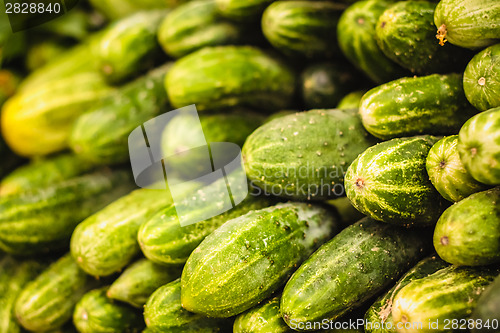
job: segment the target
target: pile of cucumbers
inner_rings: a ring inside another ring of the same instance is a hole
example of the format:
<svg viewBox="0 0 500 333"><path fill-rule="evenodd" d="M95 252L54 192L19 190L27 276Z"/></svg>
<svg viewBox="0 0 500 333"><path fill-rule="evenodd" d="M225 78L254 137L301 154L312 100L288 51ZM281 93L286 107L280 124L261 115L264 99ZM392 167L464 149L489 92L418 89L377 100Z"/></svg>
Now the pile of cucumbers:
<svg viewBox="0 0 500 333"><path fill-rule="evenodd" d="M292 0L284 1L262 0L88 0L53 22L13 34L5 14L0 14L0 333L32 332L131 333L135 332L200 333L274 333L300 331L360 333L500 332L500 0ZM130 165L131 132L162 113L195 104L200 119L184 112L169 121L155 145L174 167L166 182L175 185L175 201L164 182L141 189L136 185ZM201 142L232 142L240 146L244 169L207 185L196 180L203 175L204 155L185 152ZM227 184L244 177L249 181L232 187L230 196L249 190L246 198L234 207L206 220L208 206L195 198L209 201L213 207L227 207ZM201 222L181 227L178 210Z"/></svg>

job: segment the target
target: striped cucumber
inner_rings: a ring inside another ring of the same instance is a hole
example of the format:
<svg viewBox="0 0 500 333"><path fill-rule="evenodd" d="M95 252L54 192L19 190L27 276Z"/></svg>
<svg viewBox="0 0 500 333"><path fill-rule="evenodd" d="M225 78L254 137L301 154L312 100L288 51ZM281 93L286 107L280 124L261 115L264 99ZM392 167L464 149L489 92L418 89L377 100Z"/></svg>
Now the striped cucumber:
<svg viewBox="0 0 500 333"><path fill-rule="evenodd" d="M243 22L254 21L259 19L262 13L268 5L275 0L216 0L217 8L218 12L223 16L235 21L239 22Z"/></svg>
<svg viewBox="0 0 500 333"><path fill-rule="evenodd" d="M280 303L280 295L265 301L253 308L243 313L236 317L233 328L233 333L287 333L292 331L288 325L283 320L279 309Z"/></svg>

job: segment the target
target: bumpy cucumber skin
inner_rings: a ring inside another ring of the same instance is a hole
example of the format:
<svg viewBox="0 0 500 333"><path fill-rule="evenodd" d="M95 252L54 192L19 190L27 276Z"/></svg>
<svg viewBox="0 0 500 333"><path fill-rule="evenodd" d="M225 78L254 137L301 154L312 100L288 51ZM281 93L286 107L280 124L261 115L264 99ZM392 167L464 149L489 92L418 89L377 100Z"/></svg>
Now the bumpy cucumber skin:
<svg viewBox="0 0 500 333"><path fill-rule="evenodd" d="M481 113L468 120L460 129L458 143L458 149L461 160L469 173L479 182L490 185L500 185L500 130L500 106Z"/></svg>
<svg viewBox="0 0 500 333"><path fill-rule="evenodd" d="M477 324L480 319L483 324L489 320L490 326L493 320L498 320L500 317L500 276L498 276L487 288L481 295L473 312L471 317ZM479 324L474 328L470 331L474 333L485 332L497 332L496 329L479 328Z"/></svg>
<svg viewBox="0 0 500 333"><path fill-rule="evenodd" d="M27 284L21 292L15 304L15 315L20 324L27 329L33 331L48 331L57 329L65 324L72 317L74 306L85 293L96 285L96 281L91 277L81 270L69 253L54 263L45 270L34 280Z"/></svg>
<svg viewBox="0 0 500 333"><path fill-rule="evenodd" d="M336 34L331 31L336 31L339 18L344 6L323 1L276 1L267 7L262 16L262 30L266 38L275 48L288 55L293 57L320 58L327 58L335 56L339 54L339 52Z"/></svg>
<svg viewBox="0 0 500 333"><path fill-rule="evenodd" d="M247 174L253 186L263 189L267 193L298 200L315 200L330 199L344 194L343 183L344 175L348 167L358 155L376 142L363 128L356 110L330 110L314 110L289 115L275 119L263 125L248 137L243 147L242 154Z"/></svg>
<svg viewBox="0 0 500 333"><path fill-rule="evenodd" d="M465 96L462 85L462 74L452 74L444 75L434 74L429 76L417 77L407 77L395 80L374 88L364 95L361 103L360 112L363 124L367 131L378 138L386 140L393 138L422 134L445 135L456 134L462 125L478 111L470 105Z"/></svg>
<svg viewBox="0 0 500 333"><path fill-rule="evenodd" d="M454 135L443 138L436 143L430 150L426 160L426 169L432 183L439 193L447 200L453 202L457 202L467 197L472 194L486 189L487 187L474 179L465 168L460 159L457 147L458 141L458 135Z"/></svg>
<svg viewBox="0 0 500 333"><path fill-rule="evenodd" d="M129 192L132 188L129 174L124 171L103 171L74 178L54 185L4 197L0 199L0 248L6 252L16 254L35 254L52 251L66 247L74 229L81 221L113 201Z"/></svg>
<svg viewBox="0 0 500 333"><path fill-rule="evenodd" d="M407 71L385 56L385 55L379 47L376 40L376 24L379 17L389 5L393 3L392 1L374 0L357 1L346 9L342 14L339 21L337 29L337 36L340 48L348 60L352 62L356 67L362 71L374 82L379 84L393 80L406 75Z"/></svg>
<svg viewBox="0 0 500 333"><path fill-rule="evenodd" d="M346 95L341 99L337 105L336 109L359 109L361 102L362 97L367 91L363 90L359 90L350 93Z"/></svg>
<svg viewBox="0 0 500 333"><path fill-rule="evenodd" d="M434 233L434 245L441 258L452 264L462 266L481 266L493 264L500 262L500 186L486 191L476 193L458 202L446 210L442 215L438 221Z"/></svg>
<svg viewBox="0 0 500 333"><path fill-rule="evenodd" d="M151 294L160 287L180 277L182 271L180 267L169 267L161 266L147 259L140 259L125 269L121 275L114 281L107 292L107 297L120 301L125 302L137 308L142 308Z"/></svg>
<svg viewBox="0 0 500 333"><path fill-rule="evenodd" d="M168 332L191 333L216 333L221 331L220 327L222 323L221 319L208 318L201 315L189 312L182 307L181 302L181 280L178 279L157 289L148 300L145 306L144 313L144 317L147 327L154 332Z"/></svg>
<svg viewBox="0 0 500 333"><path fill-rule="evenodd" d="M500 107L500 44L496 44L485 49L474 56L465 69L463 81L464 91L467 98L472 105L481 111L485 111L491 108Z"/></svg>
<svg viewBox="0 0 500 333"><path fill-rule="evenodd" d="M500 2L487 0L441 0L436 7L434 15L434 21L435 25L438 30L438 35L442 34L444 38L452 44L465 48L474 49L482 48L500 42L500 26L498 23L500 20Z"/></svg>
<svg viewBox="0 0 500 333"><path fill-rule="evenodd" d="M405 226L417 225L422 226L434 224L445 209L444 201L430 181L425 167L427 154L437 138L430 136L418 136L409 138L398 138L378 144L366 150L352 163L347 172L345 182L347 196L358 210L374 219L388 223Z"/></svg>
<svg viewBox="0 0 500 333"><path fill-rule="evenodd" d="M276 296L239 315L235 320L233 327L233 333L280 333L293 332L290 328L283 320L279 310L280 300L280 296Z"/></svg>
<svg viewBox="0 0 500 333"><path fill-rule="evenodd" d="M245 46L221 46L217 47L208 47L190 54L177 61L166 77L165 84L169 98L173 106L177 108L196 103L197 110L217 110L239 106L253 107L259 109L273 111L286 108L291 100L295 87L295 75L289 68L279 61L256 48Z"/></svg>
<svg viewBox="0 0 500 333"><path fill-rule="evenodd" d="M395 296L392 311L394 325L400 325L398 333L445 332L452 332L451 323L445 330L446 320L461 319L468 319L476 305L479 296L498 274L498 270L496 269L449 266L421 279L412 281L400 290ZM428 324L438 321L439 325L437 329L431 329ZM405 328L403 324L407 322L414 323L421 323L421 326L409 325Z"/></svg>
<svg viewBox="0 0 500 333"><path fill-rule="evenodd" d="M244 22L251 21L259 19L261 14L269 4L273 2L273 0L216 0L217 9L219 13L223 16L236 21Z"/></svg>
<svg viewBox="0 0 500 333"><path fill-rule="evenodd" d="M337 227L337 222L334 216L323 208L302 203L287 203L253 211L227 222L210 235L193 251L184 268L182 275L182 306L189 311L213 317L230 317L249 309L270 296L275 291L284 284L295 268L334 233Z"/></svg>
<svg viewBox="0 0 500 333"><path fill-rule="evenodd" d="M145 325L139 311L121 303L116 303L106 297L108 287L104 287L99 289L95 289L88 292L79 300L75 307L73 315L73 322L80 333L139 333Z"/></svg>
<svg viewBox="0 0 500 333"><path fill-rule="evenodd" d="M396 284L386 293L378 298L366 313L364 318L366 322L365 329L366 333L396 333L397 331L392 319L392 312L393 300L398 291L412 281L418 279L428 276L445 267L450 266L435 254L422 260L400 278Z"/></svg>

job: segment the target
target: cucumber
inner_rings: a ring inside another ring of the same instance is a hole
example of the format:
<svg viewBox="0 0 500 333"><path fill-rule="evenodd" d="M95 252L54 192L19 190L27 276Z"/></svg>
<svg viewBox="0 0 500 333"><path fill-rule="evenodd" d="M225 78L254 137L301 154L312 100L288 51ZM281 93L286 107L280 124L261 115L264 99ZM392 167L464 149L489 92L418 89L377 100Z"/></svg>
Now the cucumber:
<svg viewBox="0 0 500 333"><path fill-rule="evenodd" d="M460 130L457 148L461 159L467 171L471 174L473 178L482 183L492 185L500 185L500 130L500 106L481 113L471 118L464 124Z"/></svg>
<svg viewBox="0 0 500 333"><path fill-rule="evenodd" d="M108 82L113 83L119 83L124 82L140 73L144 70L151 67L161 55L161 49L157 40L157 31L161 22L166 15L168 11L157 9L159 10L142 11L129 16L113 23L106 31L101 38L99 46L97 50L98 66L101 73Z"/></svg>
<svg viewBox="0 0 500 333"><path fill-rule="evenodd" d="M338 23L337 30L337 36L339 45L342 52L350 62L364 73L374 82L379 84L393 80L406 75L407 71L385 56L385 55L379 47L376 40L376 24L379 17L394 1L372 0L365 1L358 1L349 6L342 14Z"/></svg>
<svg viewBox="0 0 500 333"><path fill-rule="evenodd" d="M15 315L20 324L25 328L31 331L48 331L58 329L71 319L75 305L82 296L89 290L96 286L97 282L91 277L87 275L81 270L73 259L69 253L51 265L32 281L25 286L17 298L15 306Z"/></svg>
<svg viewBox="0 0 500 333"><path fill-rule="evenodd" d="M342 98L339 102L336 107L338 109L359 109L361 102L362 96L368 91L364 90L357 90L359 91L354 91L342 97Z"/></svg>
<svg viewBox="0 0 500 333"><path fill-rule="evenodd" d="M144 309L144 318L148 329L154 332L167 332L190 333L215 333L221 331L220 327L223 323L222 319L208 318L198 314L192 313L185 310L181 305L181 280L177 279L157 289L148 300Z"/></svg>
<svg viewBox="0 0 500 333"><path fill-rule="evenodd" d="M455 202L462 200L472 194L486 189L487 187L475 180L465 168L461 160L457 149L458 139L458 135L454 135L443 138L436 143L430 150L426 160L426 169L432 183L439 193L448 201Z"/></svg>
<svg viewBox="0 0 500 333"><path fill-rule="evenodd" d="M221 46L217 47L207 47L184 57L175 63L171 70L167 75L165 84L170 101L173 107L178 108L195 103L198 111L207 110L217 110L240 106L272 111L286 108L291 100L295 87L295 75L289 68L276 58L270 56L257 48L245 46Z"/></svg>
<svg viewBox="0 0 500 333"><path fill-rule="evenodd" d="M31 45L27 52L25 59L25 67L30 71L34 71L42 67L53 59L57 57L62 53L69 49L68 45L55 38L53 39L48 39Z"/></svg>
<svg viewBox="0 0 500 333"><path fill-rule="evenodd" d="M379 17L376 28L376 38L379 46L386 56L408 70L415 74L449 73L455 71L462 71L465 66L472 56L470 52L450 44L440 46L434 38L436 33L433 19L436 3L428 1L402 1L392 5Z"/></svg>
<svg viewBox="0 0 500 333"><path fill-rule="evenodd" d="M163 84L164 77L171 65L166 64L123 86L114 94L82 116L77 119L72 129L68 144L76 154L89 161L99 164L117 164L129 161L128 137L131 131L162 112L168 107L168 99Z"/></svg>
<svg viewBox="0 0 500 333"><path fill-rule="evenodd" d="M281 333L292 332L289 326L282 319L279 308L280 302L280 296L277 296L265 301L253 308L243 313L236 317L233 328L233 333Z"/></svg>
<svg viewBox="0 0 500 333"><path fill-rule="evenodd" d="M445 203L430 181L426 171L426 158L430 149L437 139L431 136L417 136L417 137L393 139L376 145L363 152L350 166L345 177L345 185L347 196L359 211L377 220L397 225L408 226L417 225L422 226L435 224L437 220L445 208Z"/></svg>
<svg viewBox="0 0 500 333"><path fill-rule="evenodd" d="M6 252L16 254L35 254L53 251L67 247L72 233L77 224L109 203L130 191L132 187L128 173L124 171L103 171L78 177L50 186L7 196L0 198L0 249Z"/></svg>
<svg viewBox="0 0 500 333"><path fill-rule="evenodd" d="M273 292L282 287L295 268L332 235L337 229L337 219L323 208L303 203L286 203L250 212L227 222L211 234L193 251L184 268L182 275L182 290L181 297L182 305L186 310L212 317L227 318L243 312L269 297Z"/></svg>
<svg viewBox="0 0 500 333"><path fill-rule="evenodd" d="M160 287L180 277L181 271L181 267L166 267L158 265L151 261L146 259L139 259L124 270L122 274L115 280L109 288L106 295L112 299L127 303L137 308L142 308L151 294Z"/></svg>
<svg viewBox="0 0 500 333"><path fill-rule="evenodd" d="M88 218L78 225L72 234L70 246L72 255L84 271L95 276L107 276L119 271L127 265L140 251L137 236L140 226L160 210L172 204L172 198L167 190L143 189L138 189L112 203ZM188 194L196 188L197 182L188 182L184 184L183 193Z"/></svg>
<svg viewBox="0 0 500 333"><path fill-rule="evenodd" d="M436 74L420 77L407 77L392 81L372 89L363 96L361 103L360 112L363 124L367 131L378 138L386 140L397 137L410 136L418 134L442 134L447 135L456 134L462 125L478 111L468 103L463 90L462 75L458 74L441 75Z"/></svg>
<svg viewBox="0 0 500 333"><path fill-rule="evenodd" d="M465 328L464 324L474 308L480 295L498 274L498 270L485 268L473 268L449 266L421 279L412 281L400 290L394 298L392 313L394 324L401 326L397 331L402 333L425 332L452 332L452 326L461 326ZM452 325L452 321L456 321L460 325ZM420 323L417 325L410 325L406 323Z"/></svg>
<svg viewBox="0 0 500 333"><path fill-rule="evenodd" d="M392 319L392 309L394 297L398 292L401 289L409 283L414 280L420 279L432 274L439 270L448 266L450 266L437 256L433 255L422 260L411 269L403 275L391 289L377 299L365 314L365 331L368 333L396 333L397 331Z"/></svg>
<svg viewBox="0 0 500 333"><path fill-rule="evenodd" d="M348 66L344 64L318 63L306 67L301 75L301 94L305 107L310 109L317 108L334 108L344 95L355 88L356 82L356 73Z"/></svg>
<svg viewBox="0 0 500 333"><path fill-rule="evenodd" d="M217 11L216 0L197 0L188 2L178 7L168 14L159 27L158 38L160 45L167 54L175 58L179 58L207 46L238 44L242 42L244 35L241 27L220 17Z"/></svg>
<svg viewBox="0 0 500 333"><path fill-rule="evenodd" d="M19 167L0 181L0 195L6 195L47 186L54 184L82 175L91 171L95 166L73 154L66 153L50 158L32 161L30 164Z"/></svg>
<svg viewBox="0 0 500 333"><path fill-rule="evenodd" d="M278 118L264 124L249 136L242 149L242 154L247 174L253 188L261 188L265 193L300 200L318 199L318 200L335 198L344 194L343 180L346 169L358 155L376 142L363 128L358 115L355 111L328 109L330 110L314 110L293 114Z"/></svg>
<svg viewBox="0 0 500 333"><path fill-rule="evenodd" d="M111 20L115 20L127 17L136 13L139 11L155 9L167 8L175 6L180 3L181 3L187 0L167 0L165 1L149 0L136 1L132 0L89 0L89 2L92 6L103 14Z"/></svg>
<svg viewBox="0 0 500 333"><path fill-rule="evenodd" d="M145 326L139 311L126 305L114 302L106 297L107 287L93 290L86 293L77 303L73 314L73 322L80 333L106 333L110 332L119 333L138 333Z"/></svg>
<svg viewBox="0 0 500 333"><path fill-rule="evenodd" d="M339 55L340 51L338 45L336 35L331 32L336 31L338 22L342 11L345 7L343 5L322 1L295 1L275 1L266 8L262 17L262 30L264 35L272 46L287 55L293 57L318 58L330 58Z"/></svg>
<svg viewBox="0 0 500 333"><path fill-rule="evenodd" d="M338 214L343 228L355 223L365 216L365 215L360 212L355 208L347 197L342 197L326 201L326 203L334 208Z"/></svg>
<svg viewBox="0 0 500 333"><path fill-rule="evenodd" d="M446 261L452 264L460 266L483 266L493 264L500 262L500 187L473 194L450 207L442 214L437 223L434 233L434 245L439 256Z"/></svg>
<svg viewBox="0 0 500 333"><path fill-rule="evenodd" d="M235 21L245 22L258 20L265 9L268 5L275 0L216 0L217 9L220 14L221 15Z"/></svg>
<svg viewBox="0 0 500 333"><path fill-rule="evenodd" d="M482 0L441 0L436 7L434 15L434 24L438 28L436 37L442 46L447 40L452 44L465 48L474 49L482 48L500 42L500 26L498 23L500 20L500 3L496 1Z"/></svg>
<svg viewBox="0 0 500 333"><path fill-rule="evenodd" d="M487 288L481 295L473 312L471 317L475 323L475 327L471 329L471 333L486 332L498 332L498 323L500 316L499 310L500 308L500 274Z"/></svg>
<svg viewBox="0 0 500 333"><path fill-rule="evenodd" d="M491 108L500 107L500 44L496 44L485 49L474 56L465 69L463 80L464 91L467 98L472 105L481 111L485 111Z"/></svg>

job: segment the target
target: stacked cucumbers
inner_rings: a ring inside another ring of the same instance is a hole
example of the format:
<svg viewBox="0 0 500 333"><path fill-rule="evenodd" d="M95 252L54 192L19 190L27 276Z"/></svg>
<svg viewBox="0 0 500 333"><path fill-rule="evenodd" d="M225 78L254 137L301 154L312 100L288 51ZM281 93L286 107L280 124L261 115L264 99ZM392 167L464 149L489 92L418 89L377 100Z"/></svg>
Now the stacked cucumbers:
<svg viewBox="0 0 500 333"><path fill-rule="evenodd" d="M271 333L302 332L403 333L500 332L500 0L161 0L93 0L82 2L60 19L13 34L6 14L0 13L0 295L0 332L161 333ZM239 154L217 148L229 143ZM210 174L222 174L218 180L206 180Z"/></svg>

